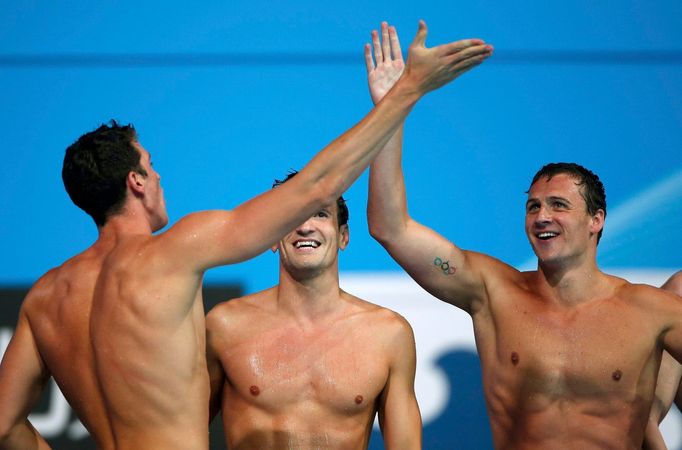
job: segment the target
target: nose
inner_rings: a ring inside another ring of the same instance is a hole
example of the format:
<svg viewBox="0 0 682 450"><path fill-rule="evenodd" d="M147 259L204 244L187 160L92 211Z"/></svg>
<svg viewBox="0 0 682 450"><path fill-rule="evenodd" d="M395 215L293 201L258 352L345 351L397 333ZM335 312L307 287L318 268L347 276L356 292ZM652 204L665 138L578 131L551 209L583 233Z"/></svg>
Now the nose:
<svg viewBox="0 0 682 450"><path fill-rule="evenodd" d="M552 217L551 212L548 208L543 205L541 205L537 215L536 218L536 223L540 223L544 224L549 223L552 221Z"/></svg>
<svg viewBox="0 0 682 450"><path fill-rule="evenodd" d="M296 228L296 233L301 236L305 236L309 235L313 233L312 218L310 218L304 222Z"/></svg>

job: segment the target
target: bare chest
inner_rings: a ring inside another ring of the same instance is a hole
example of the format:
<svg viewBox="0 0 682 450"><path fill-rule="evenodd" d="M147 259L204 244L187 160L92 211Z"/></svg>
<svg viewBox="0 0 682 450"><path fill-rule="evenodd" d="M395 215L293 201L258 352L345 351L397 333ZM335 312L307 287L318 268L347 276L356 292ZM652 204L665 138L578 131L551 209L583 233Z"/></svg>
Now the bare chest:
<svg viewBox="0 0 682 450"><path fill-rule="evenodd" d="M512 387L514 391L554 399L565 397L575 400L582 398L612 398L633 400L651 391L654 382L655 366L660 350L657 344L655 330L641 317L640 313L627 305L613 301L608 301L578 308L554 308L532 302L521 301L507 304L492 312L489 325L494 332L479 336L481 358L484 365L495 369L497 384Z"/></svg>
<svg viewBox="0 0 682 450"><path fill-rule="evenodd" d="M388 375L387 360L378 343L364 335L331 331L326 332L304 333L299 330L290 328L265 332L251 339L241 341L221 355L229 384L234 394L255 405L268 410L276 411L304 405L326 408L349 415L373 407L375 400L384 388Z"/></svg>

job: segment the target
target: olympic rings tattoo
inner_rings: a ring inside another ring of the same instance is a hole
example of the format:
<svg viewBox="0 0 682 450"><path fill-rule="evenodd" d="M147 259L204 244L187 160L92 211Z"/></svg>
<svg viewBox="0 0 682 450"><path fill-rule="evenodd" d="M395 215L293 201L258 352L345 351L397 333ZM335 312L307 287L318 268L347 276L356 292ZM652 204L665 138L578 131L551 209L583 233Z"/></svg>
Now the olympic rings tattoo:
<svg viewBox="0 0 682 450"><path fill-rule="evenodd" d="M436 257L433 263L434 263L435 266L439 266L443 274L447 275L451 275L455 273L456 271L456 267L450 265L448 261L443 261L440 257Z"/></svg>

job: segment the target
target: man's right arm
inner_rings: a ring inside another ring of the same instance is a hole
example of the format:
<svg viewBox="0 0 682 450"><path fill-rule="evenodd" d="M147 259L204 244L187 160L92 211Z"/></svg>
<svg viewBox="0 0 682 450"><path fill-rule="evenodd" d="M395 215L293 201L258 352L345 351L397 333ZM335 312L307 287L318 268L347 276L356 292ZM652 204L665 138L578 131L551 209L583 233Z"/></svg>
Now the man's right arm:
<svg viewBox="0 0 682 450"><path fill-rule="evenodd" d="M0 364L0 450L43 450L51 448L30 423L27 418L30 411L37 401L49 377L47 370L38 352L27 317L22 309L14 335L11 340Z"/></svg>
<svg viewBox="0 0 682 450"><path fill-rule="evenodd" d="M362 172L395 132L419 98L428 92L438 88L452 80L487 57L492 49L478 40L466 40L429 48L425 47L426 25L420 21L419 30L410 48L410 57L404 74L382 101L362 120L315 156L298 175L279 187L248 201L231 211L215 211L193 214L181 220L164 234L163 245L179 264L193 264L198 272L215 266L239 262L253 257L274 245L279 239L322 207L335 201Z"/></svg>
<svg viewBox="0 0 682 450"><path fill-rule="evenodd" d="M423 287L435 296L470 312L475 308L474 300L482 299L485 293L482 279L476 267L487 257L463 251L437 233L413 220L408 214L404 179L401 165L403 130L401 126L370 166L370 181L367 213L370 234L381 243L396 261ZM365 55L370 91L373 101L377 102L386 90L384 84L393 78L390 74L396 71L394 58L401 58L396 30L382 24L381 43L377 32L372 35L373 44L366 46ZM374 53L374 62L370 54L372 49Z"/></svg>

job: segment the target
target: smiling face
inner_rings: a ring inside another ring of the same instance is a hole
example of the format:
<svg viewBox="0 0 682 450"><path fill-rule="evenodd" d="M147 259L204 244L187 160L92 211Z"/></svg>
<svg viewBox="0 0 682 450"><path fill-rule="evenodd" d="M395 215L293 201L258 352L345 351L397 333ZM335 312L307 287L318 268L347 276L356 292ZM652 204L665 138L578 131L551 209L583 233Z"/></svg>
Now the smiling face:
<svg viewBox="0 0 682 450"><path fill-rule="evenodd" d="M344 250L349 240L348 225L339 226L337 216L337 204L333 203L324 207L288 234L280 241L278 246L281 264L284 269L296 278L315 276L329 269L338 271L338 249Z"/></svg>
<svg viewBox="0 0 682 450"><path fill-rule="evenodd" d="M561 173L550 178L541 177L530 188L526 205L525 230L530 243L541 264L563 265L590 254L596 255L597 236L604 224L604 212L600 208L593 216L588 213L586 203L577 180L569 174Z"/></svg>

